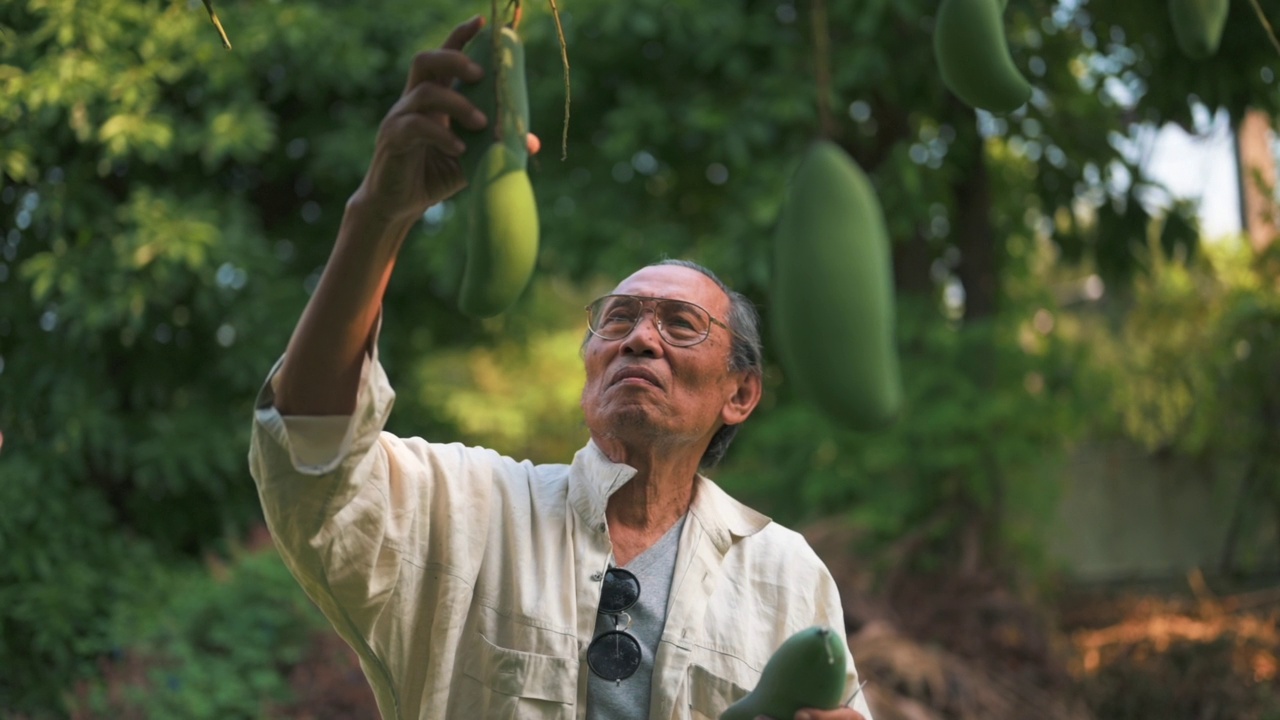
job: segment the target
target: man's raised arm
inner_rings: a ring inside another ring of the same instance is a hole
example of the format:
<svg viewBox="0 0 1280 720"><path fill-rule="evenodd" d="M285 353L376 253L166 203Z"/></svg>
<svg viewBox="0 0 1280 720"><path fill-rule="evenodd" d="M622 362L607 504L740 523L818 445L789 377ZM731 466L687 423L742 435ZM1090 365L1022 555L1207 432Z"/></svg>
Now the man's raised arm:
<svg viewBox="0 0 1280 720"><path fill-rule="evenodd" d="M347 203L335 245L318 284L293 332L275 382L276 409L285 416L347 415L353 413L363 360L394 264L406 236L428 207L453 195L466 184L458 160L465 146L449 127L455 122L477 130L488 121L468 100L450 88L457 78L474 83L484 72L460 50L484 25L480 17L457 26L440 49L416 55L403 92L381 123L372 160L361 185Z"/></svg>

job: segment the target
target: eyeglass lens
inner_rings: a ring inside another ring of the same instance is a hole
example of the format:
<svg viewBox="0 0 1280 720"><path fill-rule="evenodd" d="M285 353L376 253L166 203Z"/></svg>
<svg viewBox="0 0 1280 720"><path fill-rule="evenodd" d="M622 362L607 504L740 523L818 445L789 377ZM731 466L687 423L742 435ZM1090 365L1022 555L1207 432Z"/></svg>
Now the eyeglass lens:
<svg viewBox="0 0 1280 720"><path fill-rule="evenodd" d="M619 615L636 604L639 598L640 590L639 581L633 573L621 568L610 568L606 573L602 587L600 604L598 614L613 615L615 629L599 634L587 648L588 665L594 673L606 680L617 681L628 678L639 668L642 658L641 648L638 640L624 629L619 629Z"/></svg>
<svg viewBox="0 0 1280 720"><path fill-rule="evenodd" d="M710 330L710 319L706 311L691 303L669 299L650 300L662 336L674 344L693 344L705 338ZM626 336L642 318L646 300L629 296L614 295L598 299L591 307L591 325L593 332L606 339L619 339Z"/></svg>

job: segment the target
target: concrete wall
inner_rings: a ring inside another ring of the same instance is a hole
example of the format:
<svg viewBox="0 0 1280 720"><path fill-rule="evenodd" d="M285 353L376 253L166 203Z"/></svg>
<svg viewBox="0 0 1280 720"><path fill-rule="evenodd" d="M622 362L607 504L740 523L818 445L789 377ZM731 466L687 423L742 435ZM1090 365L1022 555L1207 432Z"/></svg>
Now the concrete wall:
<svg viewBox="0 0 1280 720"><path fill-rule="evenodd" d="M1210 574L1217 573L1244 471L1241 463L1203 467L1157 459L1132 445L1084 445L1071 454L1063 479L1064 486L1054 521L1049 528L1049 555L1064 564L1079 581L1112 581L1179 578L1195 566ZM1280 554L1273 511L1259 503L1256 498L1247 506L1249 517L1236 548L1237 565L1245 570L1274 571L1280 567Z"/></svg>

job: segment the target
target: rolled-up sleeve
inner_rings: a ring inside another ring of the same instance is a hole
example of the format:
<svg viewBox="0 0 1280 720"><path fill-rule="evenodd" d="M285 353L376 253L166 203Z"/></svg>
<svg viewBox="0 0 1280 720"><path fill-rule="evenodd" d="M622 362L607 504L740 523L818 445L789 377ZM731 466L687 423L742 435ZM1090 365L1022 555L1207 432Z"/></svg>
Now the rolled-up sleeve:
<svg viewBox="0 0 1280 720"><path fill-rule="evenodd" d="M383 534L382 526L391 512L403 513L407 508L391 509L387 484L392 475L389 456L379 440L395 396L377 359L373 354L364 360L355 413L349 416L285 417L275 408L274 382L282 361L276 363L258 395L255 405L249 462L269 529L287 564L311 596L330 593L323 566L335 561L348 562L357 558L333 558L336 548L319 546L322 537L334 538L326 530L340 514L350 520L350 530L364 535ZM392 584L396 578L380 576L380 566L394 573L394 563L368 563L370 587Z"/></svg>
<svg viewBox="0 0 1280 720"><path fill-rule="evenodd" d="M432 666L450 660L433 652L455 640L455 617L463 617L486 545L495 480L513 463L490 450L398 437L384 430L395 395L374 350L365 358L355 411L350 416L284 417L275 408L273 382L280 365L278 361L256 399L249 463L271 535L289 570L338 631L359 654L385 712L399 702L397 689L422 683L433 674ZM407 642L422 642L434 651L425 653L402 652Z"/></svg>

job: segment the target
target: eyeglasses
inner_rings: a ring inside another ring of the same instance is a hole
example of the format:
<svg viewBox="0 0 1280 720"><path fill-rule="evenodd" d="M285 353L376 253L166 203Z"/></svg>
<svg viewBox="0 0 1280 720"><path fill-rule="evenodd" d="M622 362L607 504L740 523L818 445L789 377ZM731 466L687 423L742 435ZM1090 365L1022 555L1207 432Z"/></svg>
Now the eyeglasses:
<svg viewBox="0 0 1280 720"><path fill-rule="evenodd" d="M655 322L661 337L672 346L686 347L698 344L708 337L712 323L732 333L732 329L728 325L712 316L707 310L693 303L680 300L640 296L615 294L601 297L587 306L589 330L596 336L606 340L619 340L628 336L642 319L647 306L651 306Z"/></svg>
<svg viewBox="0 0 1280 720"><path fill-rule="evenodd" d="M622 568L610 567L605 574L598 613L613 616L615 630L600 633L587 647L587 663L595 674L603 679L618 682L631 676L641 665L641 647L639 641L627 631L631 623L631 617L626 611L635 605L640 595L640 585L636 575ZM626 616L625 626L620 621L620 616Z"/></svg>

